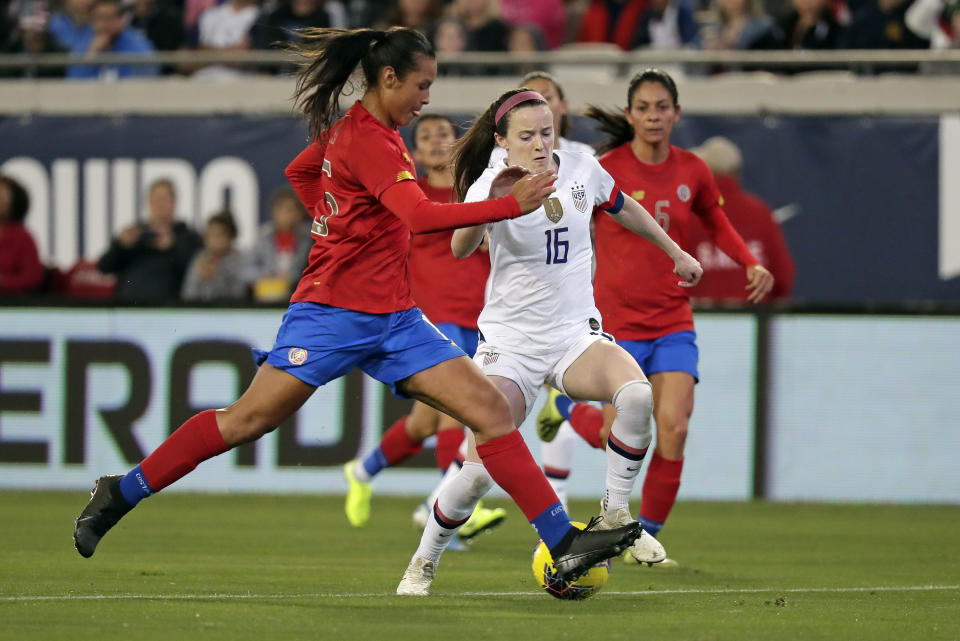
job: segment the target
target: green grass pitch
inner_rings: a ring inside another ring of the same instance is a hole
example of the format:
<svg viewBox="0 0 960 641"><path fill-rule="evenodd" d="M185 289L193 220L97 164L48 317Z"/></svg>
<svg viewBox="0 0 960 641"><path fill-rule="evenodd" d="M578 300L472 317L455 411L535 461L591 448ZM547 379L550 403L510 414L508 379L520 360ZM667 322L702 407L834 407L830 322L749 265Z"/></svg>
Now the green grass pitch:
<svg viewBox="0 0 960 641"><path fill-rule="evenodd" d="M603 593L585 602L559 602L537 589L530 572L530 557L536 537L515 506L502 528L481 536L468 552L447 552L441 563L431 598L400 598L393 591L419 539L409 520L418 499L375 498L370 526L355 530L345 522L341 497L165 494L146 500L105 538L93 559L82 559L71 546L72 521L86 502L86 493L0 492L3 544L0 550L0 638L36 641L70 639L108 640L207 639L271 641L285 639L520 639L527 641L570 639L716 640L727 639L921 640L960 639L960 507L680 502L661 538L671 556L682 564L674 569L627 566L617 559ZM573 517L586 521L595 509L595 501L572 504Z"/></svg>

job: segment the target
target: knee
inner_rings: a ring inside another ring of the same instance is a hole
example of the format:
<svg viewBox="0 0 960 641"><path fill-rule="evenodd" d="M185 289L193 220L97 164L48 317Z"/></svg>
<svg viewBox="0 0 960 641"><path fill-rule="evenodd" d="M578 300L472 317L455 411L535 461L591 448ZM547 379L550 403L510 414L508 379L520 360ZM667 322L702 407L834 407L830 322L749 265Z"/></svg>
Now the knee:
<svg viewBox="0 0 960 641"><path fill-rule="evenodd" d="M491 392L483 396L479 406L484 408L482 424L468 426L476 433L491 437L499 436L510 432L516 427L510 405L503 393L493 388Z"/></svg>
<svg viewBox="0 0 960 641"><path fill-rule="evenodd" d="M669 445L673 449L679 448L681 451L685 444L688 430L688 420L684 417L666 412L658 414L656 419L657 427L658 442L664 445Z"/></svg>
<svg viewBox="0 0 960 641"><path fill-rule="evenodd" d="M647 381L633 380L621 386L614 395L612 401L617 413L617 417L638 436L647 439L652 438L651 425L651 420L653 408L653 398L651 386Z"/></svg>

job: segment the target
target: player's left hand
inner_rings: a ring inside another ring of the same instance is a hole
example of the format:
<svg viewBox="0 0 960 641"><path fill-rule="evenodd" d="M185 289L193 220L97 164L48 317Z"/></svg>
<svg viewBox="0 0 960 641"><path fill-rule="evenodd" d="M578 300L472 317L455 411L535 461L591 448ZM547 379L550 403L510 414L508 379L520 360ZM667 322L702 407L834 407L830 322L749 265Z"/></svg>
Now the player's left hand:
<svg viewBox="0 0 960 641"><path fill-rule="evenodd" d="M693 256L682 250L675 260L675 264L674 273L684 280L678 281L678 285L682 287L693 287L698 283L703 273L703 268Z"/></svg>
<svg viewBox="0 0 960 641"><path fill-rule="evenodd" d="M774 278L770 271L761 265L757 264L747 268L747 275L748 283L745 288L750 292L747 298L747 301L755 304L760 302L772 290L774 283Z"/></svg>

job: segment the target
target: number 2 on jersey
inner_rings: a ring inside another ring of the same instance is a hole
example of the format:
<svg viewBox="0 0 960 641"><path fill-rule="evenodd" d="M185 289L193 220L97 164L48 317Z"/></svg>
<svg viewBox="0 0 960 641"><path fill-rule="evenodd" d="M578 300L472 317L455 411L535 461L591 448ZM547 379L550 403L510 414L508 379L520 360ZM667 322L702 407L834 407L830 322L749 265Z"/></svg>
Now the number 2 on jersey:
<svg viewBox="0 0 960 641"><path fill-rule="evenodd" d="M545 230L546 240L546 264L551 264L566 263L568 254L569 244L569 240L561 240L560 235L568 231L567 227L557 228Z"/></svg>
<svg viewBox="0 0 960 641"><path fill-rule="evenodd" d="M311 233L324 237L328 235L329 231L327 224L327 220L332 217L337 215L339 209L337 201L330 192L324 192L325 201L329 209L330 213L317 219L315 218L311 228ZM332 177L332 170L330 160L324 159L322 165L322 172L327 174L328 177Z"/></svg>

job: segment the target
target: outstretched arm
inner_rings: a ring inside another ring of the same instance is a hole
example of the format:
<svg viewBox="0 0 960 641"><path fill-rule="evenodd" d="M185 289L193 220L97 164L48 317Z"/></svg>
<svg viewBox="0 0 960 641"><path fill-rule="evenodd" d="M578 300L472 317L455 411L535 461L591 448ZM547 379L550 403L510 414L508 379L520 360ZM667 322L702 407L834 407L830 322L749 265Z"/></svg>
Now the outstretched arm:
<svg viewBox="0 0 960 641"><path fill-rule="evenodd" d="M611 217L629 230L645 238L653 243L668 255L674 262L674 271L682 280L677 284L683 287L691 287L697 284L702 276L703 270L699 262L681 248L673 241L644 207L631 197L621 193L623 204L621 209L617 213L607 210Z"/></svg>
<svg viewBox="0 0 960 641"><path fill-rule="evenodd" d="M739 264L745 267L748 282L745 289L749 291L748 302L757 303L770 293L774 285L774 277L752 254L719 205L715 205L704 212L698 212L700 219L715 245Z"/></svg>

